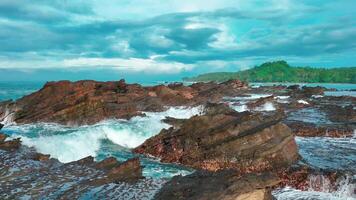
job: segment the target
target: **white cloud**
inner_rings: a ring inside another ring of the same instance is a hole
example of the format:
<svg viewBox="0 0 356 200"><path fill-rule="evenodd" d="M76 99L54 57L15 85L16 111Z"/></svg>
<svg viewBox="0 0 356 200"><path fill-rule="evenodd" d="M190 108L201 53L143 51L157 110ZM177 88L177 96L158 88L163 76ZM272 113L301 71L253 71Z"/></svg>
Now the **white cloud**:
<svg viewBox="0 0 356 200"><path fill-rule="evenodd" d="M134 72L163 73L171 74L178 73L183 71L192 70L195 66L190 64L185 64L177 62L168 62L158 61L153 59L154 57L149 58L151 59L132 58L128 59L114 58L81 58L64 60L63 65L67 67L110 67L114 68L118 70Z"/></svg>

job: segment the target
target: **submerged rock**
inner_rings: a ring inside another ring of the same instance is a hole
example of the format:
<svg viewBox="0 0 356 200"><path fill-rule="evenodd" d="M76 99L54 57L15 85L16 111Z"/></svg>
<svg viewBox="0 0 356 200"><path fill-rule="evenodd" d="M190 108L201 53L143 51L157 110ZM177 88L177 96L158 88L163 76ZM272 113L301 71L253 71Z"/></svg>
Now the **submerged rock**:
<svg viewBox="0 0 356 200"><path fill-rule="evenodd" d="M214 173L206 171L198 171L190 175L184 177L180 176L176 176L170 181L155 195L155 199L160 200L172 199L173 200L183 199L198 200L218 199L225 200L243 200L245 199L271 200L272 196L270 191L272 186L279 183L279 179L275 176L269 173L261 174L249 174L242 176L238 175L238 173L233 171L219 171Z"/></svg>
<svg viewBox="0 0 356 200"><path fill-rule="evenodd" d="M153 156L160 158L162 162L178 163L198 169L203 169L212 171L216 171L222 169L236 169L243 173L255 172L278 169L288 166L297 161L299 157L297 147L293 136L290 129L281 122L283 116L279 113L269 116L265 116L248 112L239 113L227 107L224 109L216 109L219 111L211 112L212 108L207 109L206 114L201 116L195 116L183 122L179 128L164 129L157 135L147 140L141 145L133 150L134 152ZM215 106L222 107L222 103Z"/></svg>

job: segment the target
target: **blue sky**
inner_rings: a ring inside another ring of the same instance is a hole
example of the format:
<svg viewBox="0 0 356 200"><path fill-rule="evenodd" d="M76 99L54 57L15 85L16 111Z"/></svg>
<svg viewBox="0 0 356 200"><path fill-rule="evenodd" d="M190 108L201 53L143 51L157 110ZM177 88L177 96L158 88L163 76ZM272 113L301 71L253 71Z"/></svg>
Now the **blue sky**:
<svg viewBox="0 0 356 200"><path fill-rule="evenodd" d="M63 79L115 79L121 77L132 79L155 77L151 79L178 79L183 76L188 76L206 72L223 71L235 71L247 68L267 61L283 59L294 65L309 65L319 67L332 67L355 66L356 54L356 6L354 0L201 0L192 0L188 1L178 0L65 0L0 0L0 72L8 74L2 80Z"/></svg>

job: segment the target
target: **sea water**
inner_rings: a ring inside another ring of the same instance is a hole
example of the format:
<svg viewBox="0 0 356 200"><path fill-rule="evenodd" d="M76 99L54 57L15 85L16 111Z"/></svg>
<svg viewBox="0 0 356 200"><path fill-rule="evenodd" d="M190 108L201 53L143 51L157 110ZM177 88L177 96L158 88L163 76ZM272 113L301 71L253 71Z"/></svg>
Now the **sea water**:
<svg viewBox="0 0 356 200"><path fill-rule="evenodd" d="M49 154L53 157L58 159L62 162L68 162L80 159L89 155L94 156L96 160L101 160L111 156L115 157L121 161L137 156L131 153L131 149L141 144L147 139L159 133L162 128L168 128L169 126L161 121L164 117L169 116L180 118L187 118L200 113L201 107L190 108L178 107L168 108L166 112L152 113L148 112L145 117L135 117L129 120L115 120L109 119L93 125L82 126L78 127L69 127L56 124L46 123L19 125L7 125L2 131L14 137L21 137L24 145L32 147L42 153ZM355 187L356 145L355 138L309 138L297 137L296 139L303 161L316 168L349 171L350 175L340 182L336 192L331 192L327 187L321 191L317 192L310 185L310 190L305 192L299 191L289 187L272 192L276 198L280 200L299 199L335 199L339 200L356 198L354 193ZM150 177L156 179L168 179L177 174L185 175L190 173L194 170L177 165L160 163L157 159L140 156L144 167L144 176ZM43 86L44 82L14 82L8 83L0 82L0 101L10 99L18 99L39 89ZM338 84L338 89L345 95L351 95L349 89L355 89L356 85L342 85ZM252 95L244 99L236 99L244 102L261 96ZM265 105L259 109L268 111L275 109L270 105ZM288 101L288 97L282 97L278 100ZM327 120L327 116L321 116L320 119ZM298 116L293 116L294 120L298 120Z"/></svg>

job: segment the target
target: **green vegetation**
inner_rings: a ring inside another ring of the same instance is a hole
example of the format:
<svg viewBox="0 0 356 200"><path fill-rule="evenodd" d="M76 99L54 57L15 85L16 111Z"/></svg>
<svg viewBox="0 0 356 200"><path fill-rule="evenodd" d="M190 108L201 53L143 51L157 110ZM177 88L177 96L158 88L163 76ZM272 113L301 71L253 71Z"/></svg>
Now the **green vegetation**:
<svg viewBox="0 0 356 200"><path fill-rule="evenodd" d="M209 73L200 75L196 77L190 78L184 78L185 81L224 81L232 79L237 79L246 81L251 82L287 82L302 83L300 82L309 83L352 83L356 84L356 67L342 68L323 69L319 68L305 67L293 67L289 65L286 61L276 61L274 62L268 62L261 65L248 70L237 72L225 72Z"/></svg>

